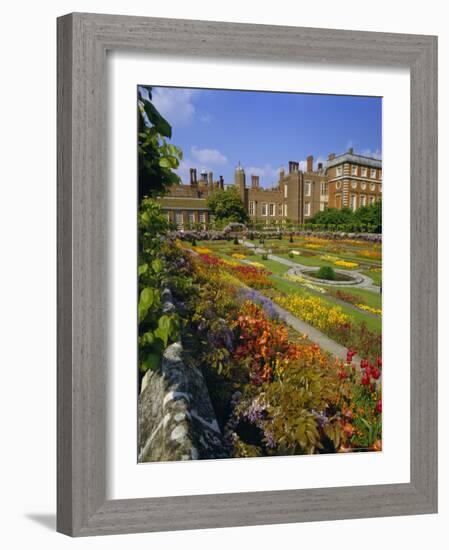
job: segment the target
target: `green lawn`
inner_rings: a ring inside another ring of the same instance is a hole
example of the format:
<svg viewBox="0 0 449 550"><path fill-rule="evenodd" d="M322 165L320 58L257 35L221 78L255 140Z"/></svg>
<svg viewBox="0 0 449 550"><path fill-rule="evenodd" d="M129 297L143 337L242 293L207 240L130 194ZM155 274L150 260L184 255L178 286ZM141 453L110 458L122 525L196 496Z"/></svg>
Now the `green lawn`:
<svg viewBox="0 0 449 550"><path fill-rule="evenodd" d="M381 271L362 270L361 273L370 277L375 285L380 286L382 281L382 271Z"/></svg>
<svg viewBox="0 0 449 550"><path fill-rule="evenodd" d="M263 260L259 254L254 254L245 259L259 263L268 269L272 274L270 278L273 284L273 288L288 295L295 293L303 295L308 295L319 296L327 305L332 306L337 305L348 315L357 323L365 322L369 329L380 333L382 325L381 318L370 315L348 304L344 304L328 294L323 294L304 287L297 283L283 279L283 276L290 267L273 260ZM208 248L220 257L233 260L245 264L245 260L241 260L231 257L237 246L233 246L232 242L224 241L205 241L197 242L198 246ZM359 296L371 307L381 308L381 295L362 289L349 289L344 288L343 291ZM297 256L299 257L292 258L305 265L317 266L326 265L334 265L318 258ZM287 255L279 255L283 257L290 259ZM264 248L269 248L266 244Z"/></svg>
<svg viewBox="0 0 449 550"><path fill-rule="evenodd" d="M369 306L378 309L382 309L382 294L373 292L360 288L348 288L340 288L341 291L347 294L354 296L359 297Z"/></svg>

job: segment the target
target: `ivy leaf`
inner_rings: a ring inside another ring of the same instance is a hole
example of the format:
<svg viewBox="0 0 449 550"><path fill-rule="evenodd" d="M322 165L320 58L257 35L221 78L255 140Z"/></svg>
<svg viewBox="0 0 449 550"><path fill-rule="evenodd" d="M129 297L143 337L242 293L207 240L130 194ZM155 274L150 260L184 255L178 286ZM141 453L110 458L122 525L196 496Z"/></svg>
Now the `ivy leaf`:
<svg viewBox="0 0 449 550"><path fill-rule="evenodd" d="M159 366L161 362L161 355L160 355L156 353L150 353L146 356L145 360L140 363L139 367L140 371L144 373L148 371L149 370L156 370Z"/></svg>
<svg viewBox="0 0 449 550"><path fill-rule="evenodd" d="M138 308L138 313L139 321L145 318L148 311L158 297L158 293L157 289L147 287L142 290L139 301Z"/></svg>
<svg viewBox="0 0 449 550"><path fill-rule="evenodd" d="M172 134L172 130L170 124L165 120L152 103L148 101L144 101L144 109L149 121L153 124L157 131L163 136L170 138Z"/></svg>
<svg viewBox="0 0 449 550"><path fill-rule="evenodd" d="M162 261L158 258L154 260L153 259L151 266L153 270L156 274L160 273L163 269L163 265Z"/></svg>
<svg viewBox="0 0 449 550"><path fill-rule="evenodd" d="M138 267L138 275L139 277L147 272L149 267L147 263L144 263Z"/></svg>

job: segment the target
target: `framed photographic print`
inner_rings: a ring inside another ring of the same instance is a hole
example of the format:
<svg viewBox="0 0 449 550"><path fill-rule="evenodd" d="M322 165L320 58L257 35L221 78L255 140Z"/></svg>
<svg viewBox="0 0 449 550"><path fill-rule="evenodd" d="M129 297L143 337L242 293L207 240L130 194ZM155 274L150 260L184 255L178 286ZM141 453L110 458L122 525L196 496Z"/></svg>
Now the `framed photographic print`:
<svg viewBox="0 0 449 550"><path fill-rule="evenodd" d="M58 21L58 531L74 536L296 522L437 512L436 206L437 202L436 37L86 14L71 14Z"/></svg>

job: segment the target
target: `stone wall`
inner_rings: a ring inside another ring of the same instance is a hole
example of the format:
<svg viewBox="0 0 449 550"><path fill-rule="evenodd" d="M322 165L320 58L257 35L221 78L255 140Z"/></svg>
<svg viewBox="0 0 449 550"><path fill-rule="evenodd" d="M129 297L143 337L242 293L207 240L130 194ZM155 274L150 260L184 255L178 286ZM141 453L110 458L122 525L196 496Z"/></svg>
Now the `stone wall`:
<svg viewBox="0 0 449 550"><path fill-rule="evenodd" d="M225 240L230 238L235 235L239 237L244 236L248 238L249 234L256 240L262 238L268 239L271 238L276 239L279 234L277 231L271 230L260 231L244 229L221 231L215 230L193 230L177 231L172 233L173 238L190 241L194 239L198 241L205 240ZM331 240L340 239L353 239L378 243L382 243L382 234L370 233L350 233L346 232L314 231L294 231L282 230L283 235L304 236L312 236Z"/></svg>
<svg viewBox="0 0 449 550"><path fill-rule="evenodd" d="M182 355L182 344L178 342L171 345L165 350L160 371L148 371L143 378L138 403L138 417L139 421L138 438L138 462L224 458L228 457L203 375L198 368L185 365ZM171 303L170 296L165 293L166 303Z"/></svg>

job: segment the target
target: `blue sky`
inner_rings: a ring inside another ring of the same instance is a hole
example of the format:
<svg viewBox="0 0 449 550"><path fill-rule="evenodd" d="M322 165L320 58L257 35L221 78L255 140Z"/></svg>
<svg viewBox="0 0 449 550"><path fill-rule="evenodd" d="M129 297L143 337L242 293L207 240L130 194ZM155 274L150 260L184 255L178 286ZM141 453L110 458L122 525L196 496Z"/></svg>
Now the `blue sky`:
<svg viewBox="0 0 449 550"><path fill-rule="evenodd" d="M164 117L171 123L173 131L172 142L183 149L184 159L178 172L186 183L190 166L214 172L214 179L223 174L226 183L233 183L235 165L240 161L247 174L247 183L251 173L260 175L260 184L266 188L276 183L280 166L288 168L288 160L300 161L303 167L308 154L312 154L316 162L326 160L329 153L341 154L352 146L355 152L370 156L381 157L381 98L367 97L217 90L154 87L153 92L153 102Z"/></svg>

